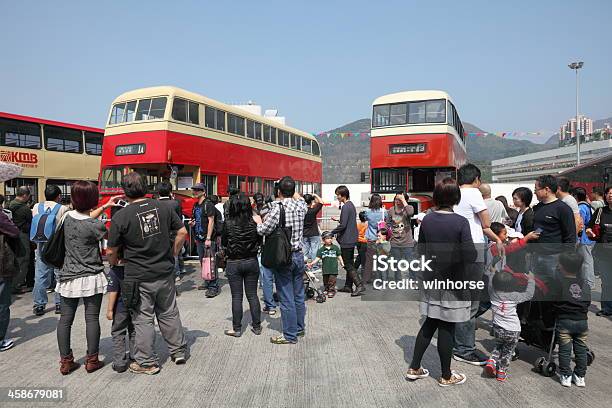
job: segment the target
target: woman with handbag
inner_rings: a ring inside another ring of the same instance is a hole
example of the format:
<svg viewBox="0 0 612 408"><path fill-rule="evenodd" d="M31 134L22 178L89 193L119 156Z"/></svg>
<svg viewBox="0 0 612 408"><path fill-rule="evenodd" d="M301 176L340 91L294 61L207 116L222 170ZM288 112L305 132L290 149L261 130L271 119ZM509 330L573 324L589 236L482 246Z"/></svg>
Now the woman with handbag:
<svg viewBox="0 0 612 408"><path fill-rule="evenodd" d="M606 205L598 210L594 213L586 230L587 236L596 241L595 247L593 251L596 267L599 269L602 283L601 298L601 310L596 314L599 316L612 316L612 185L605 190L604 198Z"/></svg>
<svg viewBox="0 0 612 408"><path fill-rule="evenodd" d="M226 269L226 276L229 282L232 298L232 316L233 328L224 332L227 336L240 337L242 333L243 301L243 288L248 300L252 322L251 331L257 335L261 335L261 310L259 300L257 296L257 289L259 274L259 262L257 258L258 250L262 240L257 231L257 225L253 218L254 214L249 198L243 192L229 198L228 214L223 227L221 239L227 256Z"/></svg>
<svg viewBox="0 0 612 408"><path fill-rule="evenodd" d="M75 362L70 343L71 329L80 299L84 302L85 312L87 347L86 371L90 373L102 367L103 363L98 358L100 332L99 317L103 295L106 291L108 283L104 273L104 267L100 251L100 242L107 234L105 224L97 219L105 209L114 206L118 197L114 197L102 207L92 210L97 205L99 195L97 185L88 181L77 181L71 187L71 199L74 210L67 212L62 221L65 252L63 263L59 273L59 279L55 291L61 295L61 313L57 328L57 337L60 354L60 373L65 376L78 368L79 364Z"/></svg>

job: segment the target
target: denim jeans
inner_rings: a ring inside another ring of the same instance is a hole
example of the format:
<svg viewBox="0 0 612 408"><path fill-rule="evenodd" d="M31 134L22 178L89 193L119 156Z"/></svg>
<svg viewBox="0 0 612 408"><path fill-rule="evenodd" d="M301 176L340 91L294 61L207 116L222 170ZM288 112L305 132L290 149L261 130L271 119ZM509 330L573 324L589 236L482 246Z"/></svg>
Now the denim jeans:
<svg viewBox="0 0 612 408"><path fill-rule="evenodd" d="M455 325L455 330L454 335L455 337L454 354L461 356L469 355L474 352L476 348L475 343L476 321L476 317L472 317L471 319L465 322L457 323ZM478 312L480 304L479 300L473 300L471 306L471 316L475 316Z"/></svg>
<svg viewBox="0 0 612 408"><path fill-rule="evenodd" d="M559 351L558 353L560 373L565 376L572 376L571 361L572 347L575 355L575 367L573 372L579 377L585 377L587 368L587 350L586 341L588 330L588 324L587 320L579 320L559 319L557 323L557 340L559 344Z"/></svg>
<svg viewBox="0 0 612 408"><path fill-rule="evenodd" d="M204 256L205 250L205 242L203 241L196 240L196 247L200 264L201 265L202 260ZM215 269L214 274L215 279L206 282L208 289L214 289L218 288L218 281L217 272ZM214 240L211 243L211 249L215 254L216 248L216 244Z"/></svg>
<svg viewBox="0 0 612 408"><path fill-rule="evenodd" d="M391 246L390 257L394 258L397 261L401 260L405 260L409 261L412 260L413 254L413 247L399 247ZM394 280L399 282L402 278L402 274L400 270L396 266L394 273ZM391 280L391 275L390 277L391 272L390 268L385 272L383 272L383 280ZM411 270L409 272L409 277L414 280L416 277L416 273Z"/></svg>
<svg viewBox="0 0 612 408"><path fill-rule="evenodd" d="M303 237L302 244L303 242L304 254L308 260L315 260L316 256L318 250L321 245L321 240L320 236L314 236L310 237Z"/></svg>
<svg viewBox="0 0 612 408"><path fill-rule="evenodd" d="M10 309L11 301L12 285L11 278L4 278L0 277L0 342L2 342L5 338L10 320Z"/></svg>
<svg viewBox="0 0 612 408"><path fill-rule="evenodd" d="M592 290L594 286L595 277L594 268L594 262L592 252L595 245L578 244L577 252L583 256L582 277Z"/></svg>
<svg viewBox="0 0 612 408"><path fill-rule="evenodd" d="M232 298L232 316L233 330L237 332L242 332L243 304L243 294L245 294L249 305L252 323L252 327L256 329L261 327L261 310L259 300L257 296L257 285L259 274L258 262L256 258L247 258L249 259L227 260L226 274L230 287Z"/></svg>
<svg viewBox="0 0 612 408"><path fill-rule="evenodd" d="M304 269L304 259L302 251L292 253L292 261L291 265L277 269L273 269L280 301L281 316L284 338L292 342L297 342L297 333L301 331L305 330L305 316L306 312L304 286L303 279Z"/></svg>
<svg viewBox="0 0 612 408"><path fill-rule="evenodd" d="M40 306L45 307L48 302L47 290L53 279L53 275L55 275L55 282L59 281L58 276L58 271L52 266L45 263L42 259L41 255L44 248L44 244L39 244L36 251L35 274L35 284L33 290L33 299L35 307ZM56 292L54 295L54 300L56 305L60 305L60 295Z"/></svg>
<svg viewBox="0 0 612 408"><path fill-rule="evenodd" d="M276 309L277 305L273 298L274 284L274 275L272 270L265 267L260 263L260 280L263 292L264 301L265 309L270 310Z"/></svg>

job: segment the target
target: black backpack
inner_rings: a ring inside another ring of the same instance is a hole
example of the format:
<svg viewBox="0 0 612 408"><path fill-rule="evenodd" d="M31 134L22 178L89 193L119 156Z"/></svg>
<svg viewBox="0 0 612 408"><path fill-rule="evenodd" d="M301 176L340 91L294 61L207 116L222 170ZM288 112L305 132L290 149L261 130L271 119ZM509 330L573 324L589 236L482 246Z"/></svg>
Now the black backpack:
<svg viewBox="0 0 612 408"><path fill-rule="evenodd" d="M291 227L286 227L285 222L285 212L282 203L279 203L280 209L280 213L279 222L277 226L270 234L265 237L265 242L262 250L261 259L262 265L268 268L275 269L285 267L290 265L292 261L292 253L291 241L292 231Z"/></svg>
<svg viewBox="0 0 612 408"><path fill-rule="evenodd" d="M214 232L215 236L221 236L223 228L223 224L224 224L222 213L215 207L214 206L215 211L214 220Z"/></svg>

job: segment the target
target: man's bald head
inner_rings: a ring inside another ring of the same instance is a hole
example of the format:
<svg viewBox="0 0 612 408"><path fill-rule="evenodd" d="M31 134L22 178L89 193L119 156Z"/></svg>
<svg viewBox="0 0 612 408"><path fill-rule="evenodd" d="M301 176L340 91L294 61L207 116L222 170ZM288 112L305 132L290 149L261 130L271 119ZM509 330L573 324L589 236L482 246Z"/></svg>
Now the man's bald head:
<svg viewBox="0 0 612 408"><path fill-rule="evenodd" d="M479 191L480 191L484 199L490 198L491 196L491 189L490 185L486 183L482 183L479 187Z"/></svg>

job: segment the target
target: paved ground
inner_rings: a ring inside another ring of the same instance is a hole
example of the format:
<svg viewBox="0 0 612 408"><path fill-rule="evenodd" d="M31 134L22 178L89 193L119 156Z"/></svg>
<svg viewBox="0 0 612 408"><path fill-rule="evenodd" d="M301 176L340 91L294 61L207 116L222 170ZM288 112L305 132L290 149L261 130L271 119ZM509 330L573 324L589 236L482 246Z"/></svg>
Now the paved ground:
<svg viewBox="0 0 612 408"><path fill-rule="evenodd" d="M295 346L277 346L269 343L269 337L280 330L280 319L266 317L263 335L258 337L249 331L240 339L223 336L223 330L231 327L229 287L225 284L221 296L208 300L196 288L198 272L192 267L191 272L180 286L182 294L179 300L181 314L191 348L192 357L185 366L176 366L170 362L161 337L157 344L163 367L158 376L134 375L130 373L117 374L108 366L90 375L82 368L68 376L61 376L58 370L58 353L55 334L57 317L51 312L42 317L32 317L30 295L18 298L13 307L9 336L16 339L17 347L0 355L0 387L66 387L67 400L62 407L278 407L397 407L418 406L489 407L496 406L520 407L531 406L552 407L603 406L608 398L612 375L612 321L591 315L589 344L598 356L589 370L586 389L563 389L556 380L531 372L532 362L543 353L520 344L521 360L512 363L512 378L505 385L481 376L481 369L453 361L453 367L467 374L468 380L463 386L441 389L432 377L409 384L403 378L420 324L415 302L372 302L353 299L344 293L322 304L308 303L307 336ZM82 361L85 354L84 319L81 311L73 329L72 337L75 356ZM108 361L111 354L110 323L104 319L102 323L101 355ZM484 351L493 346L487 331L489 314L484 317L478 331L478 347ZM423 363L435 377L440 375L438 357L434 346L429 348ZM49 406L49 403L0 403L1 407Z"/></svg>

